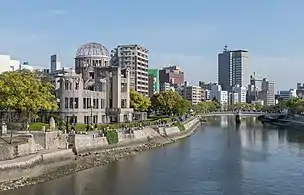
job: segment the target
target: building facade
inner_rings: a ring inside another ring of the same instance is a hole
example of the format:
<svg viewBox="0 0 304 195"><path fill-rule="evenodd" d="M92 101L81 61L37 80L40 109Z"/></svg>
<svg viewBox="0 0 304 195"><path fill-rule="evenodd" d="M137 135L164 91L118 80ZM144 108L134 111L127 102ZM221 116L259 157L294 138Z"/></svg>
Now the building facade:
<svg viewBox="0 0 304 195"><path fill-rule="evenodd" d="M236 85L236 86L232 88L232 93L237 95L238 99L237 97L238 101L233 103L246 103L247 90L246 87L241 87L243 86Z"/></svg>
<svg viewBox="0 0 304 195"><path fill-rule="evenodd" d="M227 109L228 107L228 91L222 90L222 87L219 85L213 85L210 91L210 99L213 100L217 100L221 105L223 110Z"/></svg>
<svg viewBox="0 0 304 195"><path fill-rule="evenodd" d="M203 92L201 87L197 86L183 86L183 87L177 90L181 96L185 98L186 100L190 101L193 105L197 104L202 101Z"/></svg>
<svg viewBox="0 0 304 195"><path fill-rule="evenodd" d="M212 82L207 83L202 81L199 81L199 86L203 89L207 90L211 90L212 86L218 84L216 83L210 83Z"/></svg>
<svg viewBox="0 0 304 195"><path fill-rule="evenodd" d="M149 85L148 90L149 88L149 92L148 94L150 98L153 94L158 93L159 93L160 89L159 80L159 70L157 69L148 69L149 81Z"/></svg>
<svg viewBox="0 0 304 195"><path fill-rule="evenodd" d="M148 63L149 65L148 51L147 49L141 46L137 45L119 45L118 47L112 50L112 54L111 63L114 66L126 67L130 67L130 82L131 88L135 89L138 92L146 96L148 96Z"/></svg>
<svg viewBox="0 0 304 195"><path fill-rule="evenodd" d="M0 55L0 74L7 71L14 71L19 69L20 67L20 61L11 59L11 56L7 55Z"/></svg>
<svg viewBox="0 0 304 195"><path fill-rule="evenodd" d="M61 64L59 60L59 55L57 54L53 54L55 55L51 55L50 60L50 72L54 72L54 71L62 69L61 68Z"/></svg>
<svg viewBox="0 0 304 195"><path fill-rule="evenodd" d="M249 56L248 51L244 50L234 50L232 51L228 50L227 46L226 45L222 53L218 54L218 84L221 85L223 90L227 90L230 91L232 87L238 85L243 86L247 86L249 83Z"/></svg>
<svg viewBox="0 0 304 195"><path fill-rule="evenodd" d="M250 103L262 102L263 105L267 106L274 105L276 104L275 97L275 86L274 82L269 81L267 78L263 78L256 76L255 72L253 76L252 74L250 77L250 83L248 86L247 98L247 102Z"/></svg>
<svg viewBox="0 0 304 195"><path fill-rule="evenodd" d="M114 122L125 122L132 121L133 111L130 107L130 67L110 66L108 50L102 45L97 43L89 43L81 46L77 51L75 61L75 71L72 69L63 69L52 74L51 74L54 81L53 83L60 83L56 85L56 96L58 97L59 111L59 115L69 123L100 124Z"/></svg>
<svg viewBox="0 0 304 195"><path fill-rule="evenodd" d="M264 101L264 105L265 105L269 106L274 105L276 104L275 97L275 86L274 82L272 82L268 80L265 77L262 82L262 86L261 97L263 98L260 98Z"/></svg>
<svg viewBox="0 0 304 195"><path fill-rule="evenodd" d="M171 85L175 85L179 86L183 85L185 80L184 79L184 73L179 66L168 66L170 67L165 67L160 70L159 71L159 77L160 85L163 85L165 83L169 83Z"/></svg>
<svg viewBox="0 0 304 195"><path fill-rule="evenodd" d="M279 95L278 93L279 97L278 96L279 100L286 100L297 97L297 92L296 94L297 90L295 89L288 89L290 90L283 91L279 91Z"/></svg>

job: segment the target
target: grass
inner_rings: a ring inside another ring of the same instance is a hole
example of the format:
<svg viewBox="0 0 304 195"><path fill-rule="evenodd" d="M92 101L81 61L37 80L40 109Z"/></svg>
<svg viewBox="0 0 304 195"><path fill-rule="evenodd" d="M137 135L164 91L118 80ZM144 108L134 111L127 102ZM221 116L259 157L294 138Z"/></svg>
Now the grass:
<svg viewBox="0 0 304 195"><path fill-rule="evenodd" d="M145 121L132 122L128 123L124 123L104 124L97 124L97 128L98 130L102 130L108 127L110 129L118 129L124 127L128 127L132 128L133 127L137 127L141 124L145 126L152 125L154 125L160 122L161 121L165 121L169 123L173 121L171 120L175 117L170 118L166 118L161 116L154 116L156 117L152 117ZM45 130L49 128L49 123L33 122L29 124L29 130L34 131L42 131L42 127L45 126ZM85 124L76 124L76 130L79 131L88 131L92 130L91 127L91 125ZM65 129L66 127L64 124L61 128ZM72 126L70 124L69 126L69 130L70 130ZM95 124L93 124L94 129L95 128ZM55 126L58 127L58 125Z"/></svg>

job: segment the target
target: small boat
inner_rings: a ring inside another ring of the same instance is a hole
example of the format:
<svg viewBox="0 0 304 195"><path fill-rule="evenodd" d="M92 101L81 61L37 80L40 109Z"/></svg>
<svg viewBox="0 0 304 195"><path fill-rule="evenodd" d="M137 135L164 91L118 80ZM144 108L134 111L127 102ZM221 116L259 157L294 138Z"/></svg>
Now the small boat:
<svg viewBox="0 0 304 195"><path fill-rule="evenodd" d="M239 112L237 112L235 116L235 122L237 125L241 124L241 113Z"/></svg>

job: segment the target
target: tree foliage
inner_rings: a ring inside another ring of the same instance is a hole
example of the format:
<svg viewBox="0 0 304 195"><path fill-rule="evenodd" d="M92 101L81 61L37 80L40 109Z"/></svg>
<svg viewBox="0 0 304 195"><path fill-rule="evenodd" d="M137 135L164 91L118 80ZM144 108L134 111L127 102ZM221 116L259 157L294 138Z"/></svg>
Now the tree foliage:
<svg viewBox="0 0 304 195"><path fill-rule="evenodd" d="M298 113L303 112L304 112L304 99L300 98L299 98L293 97L295 98L291 98L287 100L280 101L277 106L277 109L280 110L284 109L288 109L292 112Z"/></svg>
<svg viewBox="0 0 304 195"><path fill-rule="evenodd" d="M146 97L140 93L136 91L133 89L131 89L130 92L130 107L134 109L135 111L139 111L142 112L147 111L147 110L151 105L151 101Z"/></svg>
<svg viewBox="0 0 304 195"><path fill-rule="evenodd" d="M13 110L23 115L24 116L28 117L32 114L36 114L39 110L54 110L58 109L55 96L52 94L53 86L50 82L39 77L33 72L26 70L21 70L17 71L5 72L0 75L0 109L5 110Z"/></svg>
<svg viewBox="0 0 304 195"><path fill-rule="evenodd" d="M169 115L173 114L182 115L184 114L190 109L191 103L178 94L177 92L170 90L171 91L166 91L155 94L151 97L151 101L152 107L153 109L162 112L163 114L167 114Z"/></svg>
<svg viewBox="0 0 304 195"><path fill-rule="evenodd" d="M203 101L199 103L192 108L194 108L194 112L197 113L203 113L215 111L217 110L219 105L217 101Z"/></svg>

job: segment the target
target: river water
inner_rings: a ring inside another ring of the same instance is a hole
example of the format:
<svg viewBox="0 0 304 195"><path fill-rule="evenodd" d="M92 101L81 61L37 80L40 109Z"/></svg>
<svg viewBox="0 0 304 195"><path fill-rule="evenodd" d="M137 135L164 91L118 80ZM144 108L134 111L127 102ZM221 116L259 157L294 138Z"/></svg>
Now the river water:
<svg viewBox="0 0 304 195"><path fill-rule="evenodd" d="M130 158L103 167L99 167L52 181L7 192L0 193L10 195L118 195L185 195L189 194L198 195L245 195L249 194L268 195L304 195L304 132L289 130L263 128L259 123L255 122L255 118L249 118L237 128L234 124L233 119L228 117L210 117L211 122L201 127L193 136L164 147L143 152Z"/></svg>

